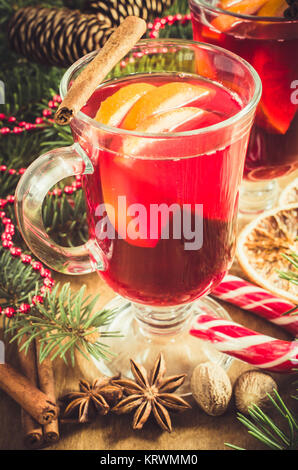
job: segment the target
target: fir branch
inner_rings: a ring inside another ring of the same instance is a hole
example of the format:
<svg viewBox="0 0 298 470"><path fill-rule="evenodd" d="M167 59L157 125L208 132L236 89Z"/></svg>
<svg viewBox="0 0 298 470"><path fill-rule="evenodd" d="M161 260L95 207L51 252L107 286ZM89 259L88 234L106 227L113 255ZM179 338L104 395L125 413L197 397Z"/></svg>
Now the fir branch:
<svg viewBox="0 0 298 470"><path fill-rule="evenodd" d="M78 246L87 242L88 234L86 218L85 201L82 190L78 190L71 196L64 194L60 196L51 195L46 198L43 207L43 220L46 228L46 232L60 245L69 247Z"/></svg>
<svg viewBox="0 0 298 470"><path fill-rule="evenodd" d="M166 10L165 15L166 16L168 15L180 13L181 14L185 14L189 12L189 7L188 0L175 0L175 2Z"/></svg>
<svg viewBox="0 0 298 470"><path fill-rule="evenodd" d="M0 172L0 187L1 189L0 198L5 198L6 196L14 194L16 186L18 182L20 177L17 173L11 174L7 171L5 172ZM13 168L11 167L13 166L9 165L8 169Z"/></svg>
<svg viewBox="0 0 298 470"><path fill-rule="evenodd" d="M260 409L256 404L252 404L249 408L249 418L240 413L236 414L238 419L247 429L249 434L271 449L274 450L298 450L298 422L297 418L287 406L277 391L278 390L274 390L274 396L267 394L274 408L278 414L283 427L279 427L271 417ZM232 444L226 443L225 445L234 449L241 449Z"/></svg>
<svg viewBox="0 0 298 470"><path fill-rule="evenodd" d="M36 130L29 133L16 135L12 134L5 136L0 136L0 164L4 164L11 168L17 169L22 167L26 167L42 153L42 149L41 144L43 140L43 134L41 130ZM1 187L1 195L4 196Z"/></svg>
<svg viewBox="0 0 298 470"><path fill-rule="evenodd" d="M179 20L171 25L167 25L159 30L159 38L172 38L189 39L193 39L193 34L191 22L189 20L188 24L182 24ZM188 0L176 0L170 8L165 12L163 16L174 15L178 13L184 15L189 13L189 7Z"/></svg>
<svg viewBox="0 0 298 470"><path fill-rule="evenodd" d="M87 242L88 238L88 231L86 217L85 198L82 190L78 189L71 196L64 193L61 196L50 194L45 198L42 209L43 219L46 231L53 240L60 245L70 247L78 246ZM9 174L7 171L3 173L0 172L0 178L1 196L2 198L10 194L14 194L16 186L19 180L20 176L16 174ZM26 245L18 229L15 213L13 205L6 205L6 211L7 215L12 221L16 229L14 239L15 244L26 249ZM74 178L70 178L66 181L64 180L55 188L63 188L67 182L70 186Z"/></svg>
<svg viewBox="0 0 298 470"><path fill-rule="evenodd" d="M278 271L279 273L280 278L284 279L296 285L298 285L298 254L297 254L293 252L289 255L285 254L281 254L294 268L297 272L293 271L294 270L282 271Z"/></svg>
<svg viewBox="0 0 298 470"><path fill-rule="evenodd" d="M64 126L62 127L55 124L52 124L46 128L43 133L43 141L41 144L41 148L43 152L47 152L54 149L71 145L73 144L73 138L71 132L70 126Z"/></svg>
<svg viewBox="0 0 298 470"><path fill-rule="evenodd" d="M43 304L38 304L26 315L18 314L11 323L6 332L12 335L10 342L17 341L19 345L26 335L28 339L23 343L20 349L27 350L34 338L41 343L39 359L41 363L50 354L53 361L56 357L62 358L67 365L69 358L72 365L75 365L75 351L87 358L91 356L97 360L109 358L112 354L107 345L101 341L102 338L119 336L120 332L106 332L101 329L109 324L116 312L104 310L94 313L94 308L99 296L94 297L90 302L90 297L85 300L85 285L78 292L72 293L69 282L60 288L59 284L49 293L45 296ZM94 341L93 337L98 334L98 338Z"/></svg>
<svg viewBox="0 0 298 470"><path fill-rule="evenodd" d="M5 88L5 104L0 106L1 112L7 115L21 116L23 120L36 116L40 108L40 101L50 94L52 90L57 90L64 71L65 70L53 67L49 67L29 62L24 58L13 61L13 65L2 68L0 74L0 79L4 82Z"/></svg>
<svg viewBox="0 0 298 470"><path fill-rule="evenodd" d="M39 275L34 271L30 265L25 265L19 258L15 258L11 256L10 252L0 248L0 304L2 308L9 306L16 308L23 302L28 303L30 296L34 295L38 289L42 286L43 282Z"/></svg>

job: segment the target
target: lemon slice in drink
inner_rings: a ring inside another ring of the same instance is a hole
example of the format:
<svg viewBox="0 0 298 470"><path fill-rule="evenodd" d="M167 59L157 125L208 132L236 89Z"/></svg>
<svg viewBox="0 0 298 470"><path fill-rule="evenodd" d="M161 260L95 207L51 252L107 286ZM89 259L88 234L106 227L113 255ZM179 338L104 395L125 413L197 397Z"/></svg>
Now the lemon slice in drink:
<svg viewBox="0 0 298 470"><path fill-rule="evenodd" d="M298 252L298 203L288 205L282 208L276 208L264 213L249 224L244 228L238 237L237 244L236 255L240 265L251 281L273 293L294 303L298 303L298 286L287 280L280 278L279 271L295 272L292 264L284 257Z"/></svg>

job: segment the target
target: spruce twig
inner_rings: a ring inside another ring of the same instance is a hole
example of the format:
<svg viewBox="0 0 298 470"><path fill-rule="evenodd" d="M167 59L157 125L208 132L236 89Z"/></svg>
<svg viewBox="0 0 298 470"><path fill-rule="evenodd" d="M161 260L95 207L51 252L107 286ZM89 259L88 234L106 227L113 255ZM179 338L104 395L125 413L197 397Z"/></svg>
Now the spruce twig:
<svg viewBox="0 0 298 470"><path fill-rule="evenodd" d="M285 254L281 255L294 267L294 270L282 271L278 271L281 278L286 280L296 285L298 285L298 254L297 254L293 252L289 255Z"/></svg>
<svg viewBox="0 0 298 470"><path fill-rule="evenodd" d="M102 340L103 338L119 336L120 331L106 332L102 329L110 323L116 312L104 310L94 313L94 307L98 299L98 295L90 301L90 297L85 298L85 285L78 292L72 293L69 283L65 283L61 289L58 283L51 293L46 294L43 304L38 304L26 315L18 314L10 324L6 331L12 336L10 342L16 341L21 345L20 350L27 350L34 339L41 343L39 359L41 363L50 354L53 361L57 357L62 358L66 364L70 361L73 366L75 365L75 352L80 353L89 360L89 354L97 360L109 358L112 354L108 347ZM94 335L98 334L98 338L94 340ZM28 339L23 342L25 334Z"/></svg>
<svg viewBox="0 0 298 470"><path fill-rule="evenodd" d="M297 418L291 410L287 406L284 401L276 390L274 390L274 396L267 394L274 408L277 412L282 423L282 427L279 427L273 419L266 413L259 408L256 404L252 404L249 408L249 418L240 413L236 414L238 419L247 429L249 434L272 450L298 450L298 422ZM225 445L234 449L240 450L240 448L232 444L226 443Z"/></svg>
<svg viewBox="0 0 298 470"><path fill-rule="evenodd" d="M43 281L37 273L32 269L30 265L24 265L20 259L21 258L13 258L10 253L10 252L0 248L0 299L1 307L4 308L10 306L18 307L23 302L28 303L30 294L34 295L37 290L42 286Z"/></svg>

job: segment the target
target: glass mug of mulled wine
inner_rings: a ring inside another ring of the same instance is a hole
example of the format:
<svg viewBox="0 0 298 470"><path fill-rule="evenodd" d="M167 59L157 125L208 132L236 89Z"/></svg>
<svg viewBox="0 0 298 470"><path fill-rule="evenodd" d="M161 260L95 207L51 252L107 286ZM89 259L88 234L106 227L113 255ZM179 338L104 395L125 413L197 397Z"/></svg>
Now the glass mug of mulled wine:
<svg viewBox="0 0 298 470"><path fill-rule="evenodd" d="M168 364L168 373L188 372L202 360L212 360L226 366L230 359L188 334L190 323L202 311L223 316L228 315L219 305L206 296L222 279L232 264L234 252L239 190L242 177L248 138L261 92L261 82L253 68L238 56L217 47L189 41L172 40L140 41L98 87L86 104L70 123L75 143L70 147L57 149L40 157L27 169L16 190L16 210L20 230L33 253L52 269L68 274L81 274L97 271L101 277L118 295L106 307L118 312L107 329L122 331L122 338L108 338L114 356L109 362L96 364L105 373L129 375L130 358L147 366L155 360L158 352L163 351ZM49 190L62 179L75 175L82 175L90 240L83 246L71 248L59 247L45 232L41 213L42 203ZM95 52L82 58L69 68L62 79L60 92L63 99L72 81L95 56Z"/></svg>
<svg viewBox="0 0 298 470"><path fill-rule="evenodd" d="M298 171L298 62L297 58L298 42L298 20L296 6L290 7L285 0L189 0L192 18L194 39L222 47L237 54L249 62L258 73L262 81L263 92L257 111L249 142L244 169L244 180L241 190L240 209L243 213L252 214L271 208L277 200L278 192L277 179Z"/></svg>

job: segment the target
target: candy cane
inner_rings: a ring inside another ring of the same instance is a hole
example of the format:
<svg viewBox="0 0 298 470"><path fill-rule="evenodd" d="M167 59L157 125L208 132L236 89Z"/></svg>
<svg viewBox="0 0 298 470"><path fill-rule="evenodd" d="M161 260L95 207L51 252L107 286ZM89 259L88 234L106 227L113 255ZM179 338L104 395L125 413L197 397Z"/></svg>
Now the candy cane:
<svg viewBox="0 0 298 470"><path fill-rule="evenodd" d="M275 339L269 336L261 334L240 325L230 320L206 314L201 314L196 319L195 323L190 330L190 334L204 340L212 343L217 350L228 354L254 366L273 372L280 372L284 373L291 372L298 368L298 342L294 341L286 341Z"/></svg>
<svg viewBox="0 0 298 470"><path fill-rule="evenodd" d="M277 325L282 327L296 336L298 333L298 307L284 299L282 299L269 292L246 281L238 277L231 275L226 275L222 282L213 290L211 295L215 297L233 304L246 310L253 312ZM290 314L286 315L286 312L295 309Z"/></svg>

